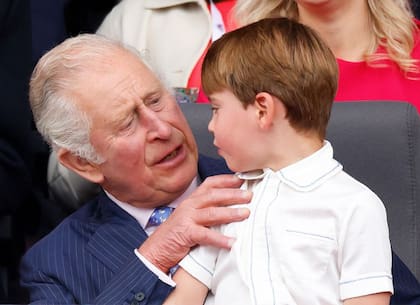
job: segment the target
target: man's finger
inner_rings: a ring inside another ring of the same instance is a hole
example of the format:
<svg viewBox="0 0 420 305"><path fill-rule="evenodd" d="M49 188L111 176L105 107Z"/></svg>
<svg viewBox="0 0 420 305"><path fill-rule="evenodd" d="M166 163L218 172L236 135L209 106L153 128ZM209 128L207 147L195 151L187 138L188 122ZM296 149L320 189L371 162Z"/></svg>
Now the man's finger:
<svg viewBox="0 0 420 305"><path fill-rule="evenodd" d="M222 175L218 175L207 177L201 184L197 190L199 192L200 190L212 188L235 188L239 187L242 183L243 182L240 178L235 175L229 174L224 174Z"/></svg>
<svg viewBox="0 0 420 305"><path fill-rule="evenodd" d="M206 190L208 191L199 195L195 194L189 199L193 200L190 203L193 207L198 209L203 208L214 206L216 207L221 206L227 206L235 204L241 204L250 202L252 198L252 192L247 190L243 190L236 188L214 188Z"/></svg>
<svg viewBox="0 0 420 305"><path fill-rule="evenodd" d="M197 238L195 242L199 245L208 245L213 246L219 248L230 249L232 246L235 240L234 238L230 237L224 235L219 232L204 227L200 227L196 232L197 234Z"/></svg>
<svg viewBox="0 0 420 305"><path fill-rule="evenodd" d="M197 213L195 217L196 223L205 226L211 226L241 221L249 217L250 212L248 208L241 207L237 208L221 207L210 207L208 208L200 209Z"/></svg>

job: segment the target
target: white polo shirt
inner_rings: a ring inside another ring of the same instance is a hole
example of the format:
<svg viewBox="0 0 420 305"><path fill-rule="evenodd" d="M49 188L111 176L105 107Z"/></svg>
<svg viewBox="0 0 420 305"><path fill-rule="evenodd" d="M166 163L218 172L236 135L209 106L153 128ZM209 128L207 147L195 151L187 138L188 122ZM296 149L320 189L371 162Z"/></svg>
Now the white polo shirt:
<svg viewBox="0 0 420 305"><path fill-rule="evenodd" d="M257 172L242 174L242 178L246 180L243 187L253 190L254 195L250 205L251 213L247 220L218 227L226 235L235 237L236 241L230 251L203 246L193 250L180 264L184 269L206 285L211 290L205 304L227 305L245 305L249 304L260 305L277 304L300 305L304 304L317 305L343 304L343 299L381 292L393 292L391 269L391 252L385 208L379 198L370 190L344 172L341 165L333 159L333 151L329 142L325 141L323 148L306 158L277 172L267 169Z"/></svg>

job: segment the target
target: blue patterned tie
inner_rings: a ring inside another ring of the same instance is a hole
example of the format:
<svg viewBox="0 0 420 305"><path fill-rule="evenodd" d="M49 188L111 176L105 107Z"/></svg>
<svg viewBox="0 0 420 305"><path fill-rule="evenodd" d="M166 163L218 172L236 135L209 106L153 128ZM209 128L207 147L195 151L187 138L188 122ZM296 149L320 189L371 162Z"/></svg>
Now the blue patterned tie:
<svg viewBox="0 0 420 305"><path fill-rule="evenodd" d="M166 206L163 206L155 208L150 217L146 227L158 226L164 222L166 221L166 220L170 215L173 212L174 208L172 207ZM178 265L174 266L175 267L170 268L170 274L173 275L178 268Z"/></svg>
<svg viewBox="0 0 420 305"><path fill-rule="evenodd" d="M161 224L166 221L166 220L172 212L173 212L174 208L167 206L156 207L149 219L148 224L147 222L147 227L155 226L159 226Z"/></svg>

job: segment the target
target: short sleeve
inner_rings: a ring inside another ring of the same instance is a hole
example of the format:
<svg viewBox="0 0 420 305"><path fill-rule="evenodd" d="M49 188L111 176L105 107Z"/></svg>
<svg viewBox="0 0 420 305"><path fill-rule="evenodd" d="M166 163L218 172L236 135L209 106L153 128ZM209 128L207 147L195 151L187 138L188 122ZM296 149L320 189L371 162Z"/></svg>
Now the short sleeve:
<svg viewBox="0 0 420 305"><path fill-rule="evenodd" d="M368 189L355 196L354 207L349 214L345 222L345 227L339 241L340 245L339 258L339 264L341 261L340 294L342 299L382 292L393 292L392 275L391 271L392 257L386 213L384 205L378 197Z"/></svg>
<svg viewBox="0 0 420 305"><path fill-rule="evenodd" d="M187 272L205 285L210 289L211 283L214 273L217 257L220 251L218 248L210 246L199 246L191 251L180 263L179 265Z"/></svg>

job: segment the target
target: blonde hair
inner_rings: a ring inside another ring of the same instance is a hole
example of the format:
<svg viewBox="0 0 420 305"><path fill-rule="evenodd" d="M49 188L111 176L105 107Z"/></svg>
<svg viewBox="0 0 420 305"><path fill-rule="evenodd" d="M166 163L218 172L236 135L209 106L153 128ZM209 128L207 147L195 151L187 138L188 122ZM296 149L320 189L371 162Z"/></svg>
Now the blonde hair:
<svg viewBox="0 0 420 305"><path fill-rule="evenodd" d="M420 73L419 64L419 60L411 58L411 53L414 46L414 34L419 30L413 19L413 13L407 0L367 0L375 41L373 41L370 48L366 50L365 57L367 63L373 66L384 66L383 59L389 59L394 61L407 76L411 73ZM300 19L297 5L294 0L237 0L235 11L235 17L240 25L248 24L267 17L287 17L296 20ZM378 46L383 46L387 53L376 53Z"/></svg>
<svg viewBox="0 0 420 305"><path fill-rule="evenodd" d="M211 45L205 57L202 68L202 83L204 91L207 95L226 89L231 91L241 102L245 108L254 102L257 94L261 92L266 92L276 97L285 105L289 122L297 131L316 131L320 138L324 138L334 97L336 93L338 70L335 57L328 47L313 30L306 26L290 19L284 18L267 18L227 33Z"/></svg>

